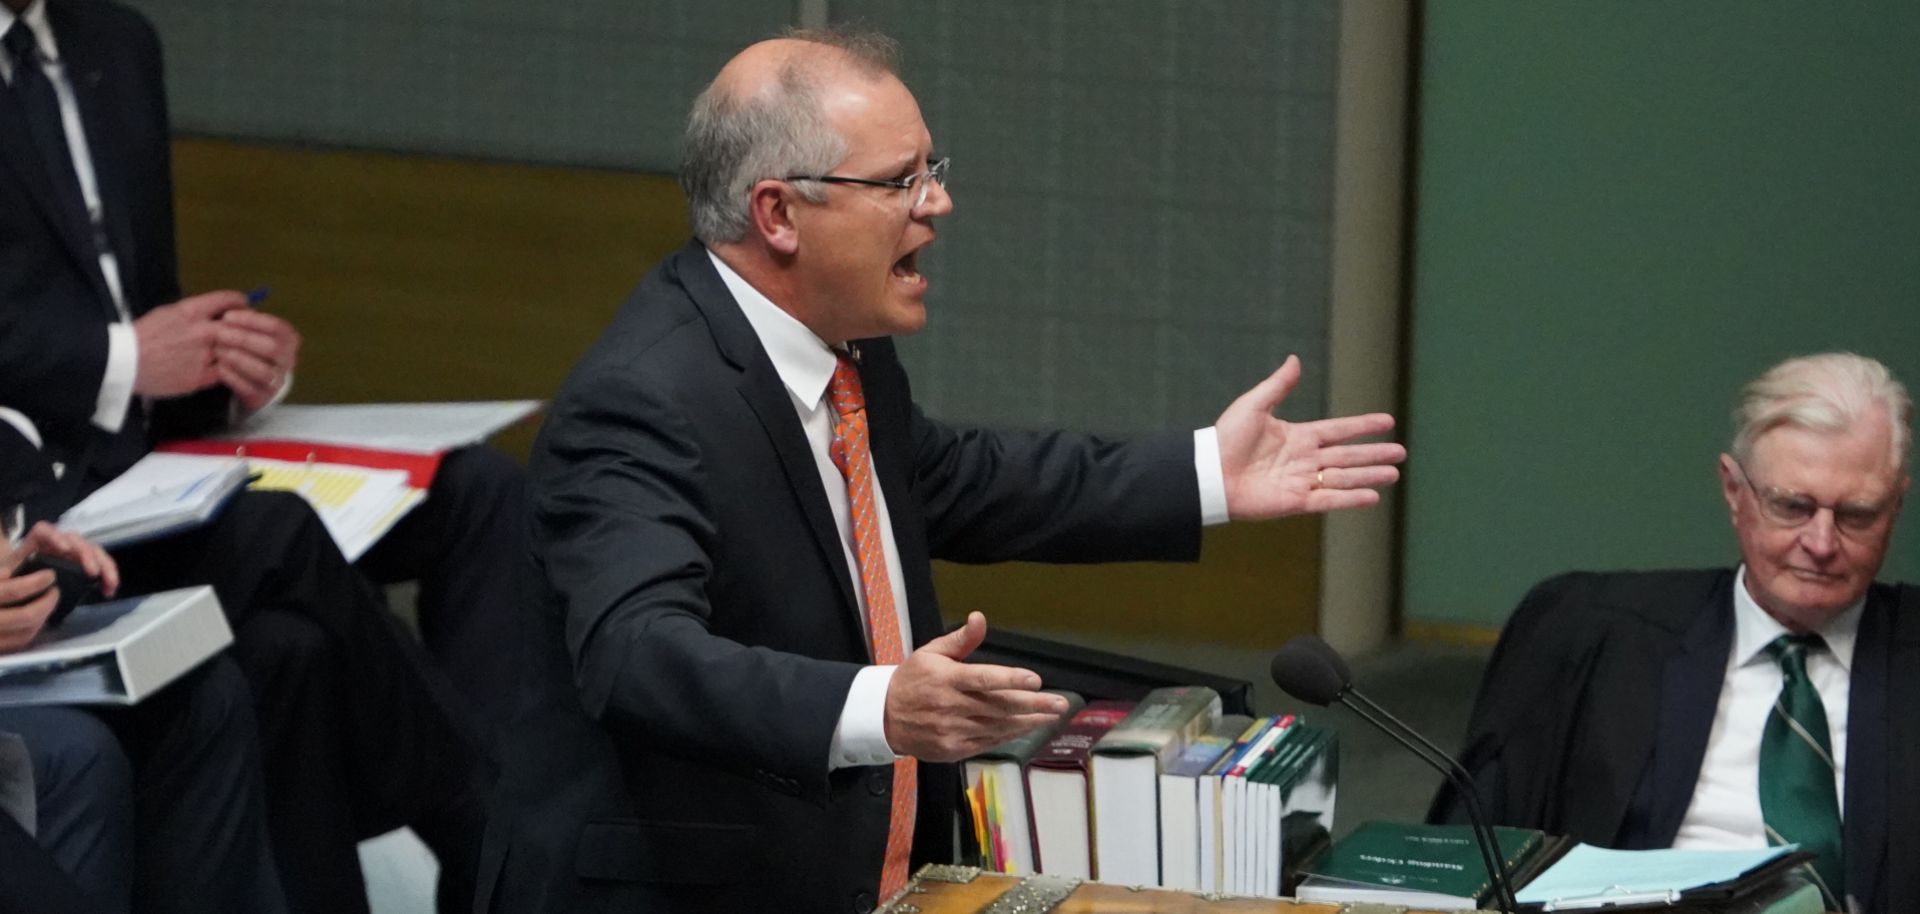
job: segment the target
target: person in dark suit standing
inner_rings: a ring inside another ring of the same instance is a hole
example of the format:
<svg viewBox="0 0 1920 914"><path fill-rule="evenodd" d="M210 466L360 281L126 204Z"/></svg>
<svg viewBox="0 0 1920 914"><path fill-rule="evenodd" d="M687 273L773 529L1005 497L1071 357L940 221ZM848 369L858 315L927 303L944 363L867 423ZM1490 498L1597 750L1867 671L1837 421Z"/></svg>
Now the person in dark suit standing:
<svg viewBox="0 0 1920 914"><path fill-rule="evenodd" d="M1475 774L1491 818L1612 848L1759 847L1792 841L1819 854L1809 870L1835 910L1889 914L1920 909L1920 846L1920 796L1905 781L1920 761L1920 587L1874 583L1910 482L1912 404L1904 387L1876 360L1840 352L1789 359L1747 385L1735 413L1736 436L1719 461L1720 485L1739 544L1742 563L1734 569L1564 575L1533 588L1505 627L1474 708L1462 761ZM1435 820L1460 820L1461 796L1443 787L1430 813Z"/></svg>
<svg viewBox="0 0 1920 914"><path fill-rule="evenodd" d="M236 653L260 704L275 835L290 896L302 910L365 910L353 839L412 823L442 860L446 903L465 908L482 825L477 782L486 778L476 748L516 694L526 562L524 473L496 451L471 447L446 455L425 500L353 569L344 564L307 506L288 496L244 495L207 531L120 553L131 586L149 590L190 580L213 582L236 619ZM150 25L134 11L105 0L0 0L0 356L0 385L57 472L45 504L49 517L133 465L158 438L206 433L272 408L286 395L297 361L300 335L286 320L248 307L247 296L226 289L182 298L177 275L167 108L159 42ZM422 636L458 688L438 687L392 622L358 612L384 603L362 575L378 582L419 578ZM241 596L312 608L319 612L257 612Z"/></svg>
<svg viewBox="0 0 1920 914"><path fill-rule="evenodd" d="M593 719L562 759L526 772L510 759L503 793L520 812L497 812L482 875L493 911L866 911L901 889L913 865L952 860L957 760L1056 717L1064 708L1031 671L965 662L985 634L981 614L943 636L929 560L1078 562L1196 558L1203 523L1374 504L1405 452L1397 443L1346 443L1392 428L1385 414L1289 425L1270 414L1300 374L1296 359L1234 403L1213 429L1126 441L946 425L920 412L889 337L919 331L927 317L918 258L954 204L913 96L894 73L892 42L871 34L806 32L752 46L733 59L693 106L681 173L698 238L648 275L557 396L532 462L535 552L556 603L551 673Z"/></svg>

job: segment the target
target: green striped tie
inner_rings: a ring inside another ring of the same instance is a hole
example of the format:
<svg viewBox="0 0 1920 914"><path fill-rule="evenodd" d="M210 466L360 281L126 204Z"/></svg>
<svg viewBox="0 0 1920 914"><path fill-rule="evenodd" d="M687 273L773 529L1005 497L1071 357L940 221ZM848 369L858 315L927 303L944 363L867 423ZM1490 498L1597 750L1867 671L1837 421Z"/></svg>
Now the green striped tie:
<svg viewBox="0 0 1920 914"><path fill-rule="evenodd" d="M1811 865L1814 878L1819 881L1832 909L1841 911L1845 896L1841 819L1835 784L1835 766L1827 717L1819 694L1807 676L1805 659L1809 649L1824 649L1824 643L1818 635L1782 635L1766 648L1782 669L1783 685L1764 727L1759 764L1759 790L1762 813L1771 844L1793 843L1818 855Z"/></svg>

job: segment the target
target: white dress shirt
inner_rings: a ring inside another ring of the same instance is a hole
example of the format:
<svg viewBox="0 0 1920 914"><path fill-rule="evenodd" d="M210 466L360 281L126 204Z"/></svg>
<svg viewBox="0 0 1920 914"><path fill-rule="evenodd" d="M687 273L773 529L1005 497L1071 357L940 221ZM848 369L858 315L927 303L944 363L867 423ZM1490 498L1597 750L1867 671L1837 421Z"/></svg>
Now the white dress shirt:
<svg viewBox="0 0 1920 914"><path fill-rule="evenodd" d="M91 153L71 82L62 63L55 37L47 18L45 0L34 0L20 16L0 4L0 35L5 35L17 19L24 22L36 38L42 62L42 70L55 91L74 172L78 176L81 194L96 236L103 236L103 210ZM108 358L97 397L92 423L109 433L118 432L126 420L133 394L138 352L116 258L111 250L104 247L97 252L101 273L112 296L119 319L108 325ZM10 87L14 76L9 54L0 53L0 74Z"/></svg>
<svg viewBox="0 0 1920 914"><path fill-rule="evenodd" d="M789 314L777 306L709 251L710 260L743 312L783 382L805 432L836 525L864 625L867 608L855 554L845 480L829 455L834 416L825 396L837 359L836 351ZM868 666L856 674L829 747L828 769L862 765L890 764L897 756L886 741L884 729L885 699L896 666ZM1195 431L1195 458L1204 524L1215 524L1227 520L1224 480L1214 428ZM910 619L899 559L886 502L874 468L873 493L887 571L901 630L911 650Z"/></svg>
<svg viewBox="0 0 1920 914"><path fill-rule="evenodd" d="M1690 805L1675 838L1674 848L1752 848L1768 846L1759 797L1760 746L1767 718L1782 687L1782 672L1765 648L1788 630L1757 605L1747 588L1745 565L1738 570L1734 587L1735 636L1706 749ZM1819 632L1828 649L1806 654L1807 673L1825 708L1835 764L1836 793L1844 810L1848 704L1851 666L1864 600L1844 610Z"/></svg>

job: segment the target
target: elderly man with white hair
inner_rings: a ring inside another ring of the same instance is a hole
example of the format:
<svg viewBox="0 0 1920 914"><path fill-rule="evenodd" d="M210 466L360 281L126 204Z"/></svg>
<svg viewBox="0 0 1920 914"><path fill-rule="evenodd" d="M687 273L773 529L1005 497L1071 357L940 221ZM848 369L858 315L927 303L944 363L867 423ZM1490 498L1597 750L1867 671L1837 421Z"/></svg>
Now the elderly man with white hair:
<svg viewBox="0 0 1920 914"><path fill-rule="evenodd" d="M1920 749L1920 587L1875 583L1910 481L1912 403L1905 388L1877 361L1844 352L1789 359L1745 386L1734 416L1736 431L1729 453L1719 456L1719 480L1742 556L1730 569L1563 575L1534 587L1507 624L1478 696L1463 757L1497 823L1535 827L1609 848L1754 847L1793 843L1818 854L1806 870L1835 910L1889 914L1920 909L1920 796L1910 785ZM1443 789L1431 813L1438 821L1460 818L1460 797Z"/></svg>

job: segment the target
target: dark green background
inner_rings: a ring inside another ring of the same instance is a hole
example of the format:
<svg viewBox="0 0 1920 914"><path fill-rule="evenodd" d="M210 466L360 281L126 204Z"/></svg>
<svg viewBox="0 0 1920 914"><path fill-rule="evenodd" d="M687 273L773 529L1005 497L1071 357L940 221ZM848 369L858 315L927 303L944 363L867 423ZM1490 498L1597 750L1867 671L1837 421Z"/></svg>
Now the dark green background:
<svg viewBox="0 0 1920 914"><path fill-rule="evenodd" d="M1405 607L1409 620L1498 625L1530 583L1563 569L1727 565L1737 558L1712 466L1729 435L1731 402L1739 384L1789 354L1847 348L1884 360L1911 385L1920 381L1920 60L1920 2L1450 2L1425 4L1408 430ZM1882 577L1920 578L1920 537L1899 533Z"/></svg>

